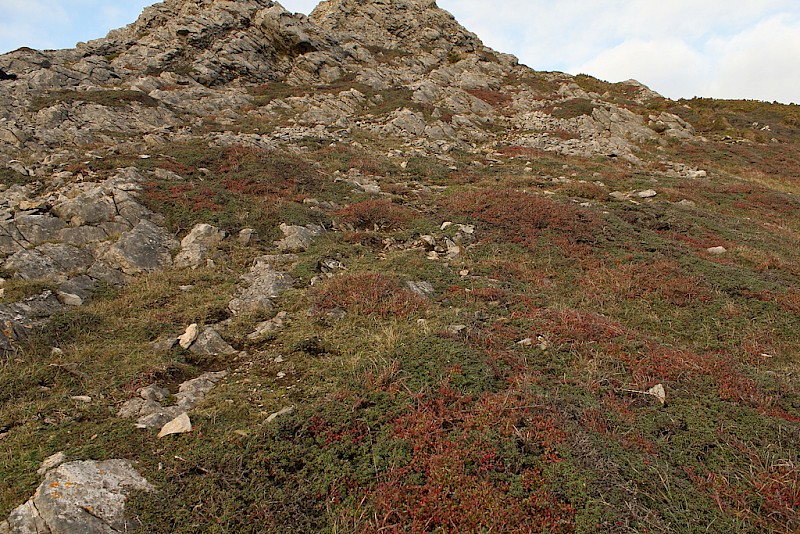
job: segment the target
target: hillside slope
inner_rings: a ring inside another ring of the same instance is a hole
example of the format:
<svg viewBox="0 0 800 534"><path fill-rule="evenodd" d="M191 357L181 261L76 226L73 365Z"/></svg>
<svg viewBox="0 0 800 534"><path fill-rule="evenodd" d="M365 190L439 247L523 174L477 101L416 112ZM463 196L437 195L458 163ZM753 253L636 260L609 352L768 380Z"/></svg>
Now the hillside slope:
<svg viewBox="0 0 800 534"><path fill-rule="evenodd" d="M135 530L159 532L797 532L800 506L800 107L751 101L667 100L635 81L612 84L584 75L532 71L512 56L493 51L430 0L327 0L306 18L268 0L169 0L146 9L135 23L68 51L15 50L0 59L0 158L0 508L0 533ZM156 437L167 422L179 433Z"/></svg>

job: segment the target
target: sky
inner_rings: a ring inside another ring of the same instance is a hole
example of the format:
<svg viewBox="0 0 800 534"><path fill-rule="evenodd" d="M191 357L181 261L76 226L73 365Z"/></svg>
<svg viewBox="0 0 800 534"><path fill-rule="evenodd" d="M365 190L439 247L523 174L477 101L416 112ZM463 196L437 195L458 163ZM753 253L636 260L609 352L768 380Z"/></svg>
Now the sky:
<svg viewBox="0 0 800 534"><path fill-rule="evenodd" d="M689 98L696 96L755 99L800 104L800 0L592 0L438 0L438 5L451 12L462 25L479 35L485 44L499 51L514 54L525 64L537 70L556 70L572 74L585 73L613 82L634 78L669 98ZM77 42L104 36L110 30L134 21L143 8L154 0L0 0L0 54L24 46L43 49L73 47ZM316 0L285 0L280 3L289 10L308 14L317 4Z"/></svg>

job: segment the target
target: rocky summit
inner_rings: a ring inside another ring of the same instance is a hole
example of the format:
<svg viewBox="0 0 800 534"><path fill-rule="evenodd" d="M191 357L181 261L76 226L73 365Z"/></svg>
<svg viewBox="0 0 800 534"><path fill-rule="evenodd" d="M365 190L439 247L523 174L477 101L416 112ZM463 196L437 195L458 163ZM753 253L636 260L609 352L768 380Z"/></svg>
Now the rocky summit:
<svg viewBox="0 0 800 534"><path fill-rule="evenodd" d="M534 71L509 54L493 51L432 0L326 0L307 17L268 0L168 0L147 8L134 23L70 50L44 51L22 48L0 58L0 533L159 532L797 532L800 520L800 106L745 100L669 100L634 80L612 84L587 75Z"/></svg>

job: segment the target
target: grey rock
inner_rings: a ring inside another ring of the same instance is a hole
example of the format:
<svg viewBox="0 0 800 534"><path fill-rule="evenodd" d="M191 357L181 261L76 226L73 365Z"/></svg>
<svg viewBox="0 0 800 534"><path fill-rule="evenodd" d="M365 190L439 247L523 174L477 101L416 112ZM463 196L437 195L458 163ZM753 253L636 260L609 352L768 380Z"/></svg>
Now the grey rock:
<svg viewBox="0 0 800 534"><path fill-rule="evenodd" d="M272 319L259 323L253 332L246 337L251 340L257 340L271 333L279 331L284 327L286 318L289 315L285 312L280 312Z"/></svg>
<svg viewBox="0 0 800 534"><path fill-rule="evenodd" d="M37 472L37 474L41 476L53 469L66 462L67 458L63 451L54 454L44 460L41 465Z"/></svg>
<svg viewBox="0 0 800 534"><path fill-rule="evenodd" d="M191 421L187 413L183 412L172 420L165 424L158 434L158 438L162 438L171 435L186 433L193 431Z"/></svg>
<svg viewBox="0 0 800 534"><path fill-rule="evenodd" d="M52 213L75 227L90 224L112 221L117 214L117 209L113 198L104 192L99 186L74 198L66 200L53 206Z"/></svg>
<svg viewBox="0 0 800 534"><path fill-rule="evenodd" d="M115 459L100 462L90 461L81 461L66 463L48 472L35 494L29 501L12 511L8 520L9 532L66 534L77 533L111 533L127 531L134 527L125 520L124 510L128 495L133 491L154 491L153 487L138 473L128 461Z"/></svg>
<svg viewBox="0 0 800 534"><path fill-rule="evenodd" d="M280 229L283 233L285 237L275 243L281 252L302 252L307 250L310 246L314 238L320 235L325 231L322 227L317 225L299 226L294 226L281 224Z"/></svg>
<svg viewBox="0 0 800 534"><path fill-rule="evenodd" d="M17 229L27 242L35 246L43 243L55 241L60 237L60 231L67 225L60 219L47 215L24 215L20 214L15 218L14 223Z"/></svg>
<svg viewBox="0 0 800 534"><path fill-rule="evenodd" d="M55 278L62 273L51 259L37 250L21 250L7 259L3 266L4 269L15 272L15 275L21 278L29 280L46 280Z"/></svg>
<svg viewBox="0 0 800 534"><path fill-rule="evenodd" d="M134 398L125 402L117 413L118 418L130 419L134 419L160 411L162 407L158 402L141 398Z"/></svg>
<svg viewBox="0 0 800 534"><path fill-rule="evenodd" d="M178 242L164 229L146 220L142 220L130 231L122 235L118 242L108 250L104 258L110 263L119 267L124 273L132 275L164 269L173 265L170 250L177 248Z"/></svg>
<svg viewBox="0 0 800 534"><path fill-rule="evenodd" d="M64 243L80 247L93 243L101 242L109 238L107 232L100 227L88 226L82 226L80 227L71 227L62 229L58 235L58 240Z"/></svg>
<svg viewBox="0 0 800 534"><path fill-rule="evenodd" d="M200 333L195 341L188 349L195 354L206 356L228 355L235 354L237 351L226 342L214 328L207 327Z"/></svg>
<svg viewBox="0 0 800 534"><path fill-rule="evenodd" d="M89 276L85 275L81 275L72 278L63 283L59 287L59 291L65 293L75 295L85 300L91 296L97 284L96 280Z"/></svg>
<svg viewBox="0 0 800 534"><path fill-rule="evenodd" d="M187 349L194 343L197 338L199 334L199 327L195 322L187 327L184 333L178 338L178 342L181 348Z"/></svg>
<svg viewBox="0 0 800 534"><path fill-rule="evenodd" d="M180 385L178 393L176 395L177 405L185 411L189 411L199 404L203 399L228 373L225 370L220 372L212 372L206 373L194 379L185 382Z"/></svg>
<svg viewBox="0 0 800 534"><path fill-rule="evenodd" d="M248 274L242 276L246 286L240 289L236 296L229 304L229 308L234 315L252 314L272 310L273 306L273 300L289 289L293 288L294 280L286 273L275 270L272 265L273 259L267 256L258 258Z"/></svg>
<svg viewBox="0 0 800 534"><path fill-rule="evenodd" d="M90 267L94 261L90 253L71 245L46 243L34 250L22 250L10 257L4 264L4 268L13 271L21 278L29 280L48 280L65 281L72 273L84 271Z"/></svg>
<svg viewBox="0 0 800 534"><path fill-rule="evenodd" d="M181 242L181 250L175 259L175 266L181 268L190 268L195 269L205 264L211 252L215 248L220 244L225 237L226 233L211 225L203 223L195 226L191 231Z"/></svg>
<svg viewBox="0 0 800 534"><path fill-rule="evenodd" d="M179 386L179 390L175 397L176 405L165 406L161 403L169 398L169 391L154 384L148 386L139 390L139 396L128 401L122 406L117 415L121 418L130 419L136 419L136 426L140 428L160 428L183 413L188 412L197 406L203 399L228 373L226 371L206 373L194 379L186 381Z"/></svg>
<svg viewBox="0 0 800 534"><path fill-rule="evenodd" d="M258 240L258 232L254 229L248 228L240 231L237 239L240 244L244 246L250 245Z"/></svg>
<svg viewBox="0 0 800 534"><path fill-rule="evenodd" d="M159 387L157 384L152 384L145 387L140 390L139 394L142 399L146 401L161 402L166 399L169 395L169 391L167 389Z"/></svg>
<svg viewBox="0 0 800 534"><path fill-rule="evenodd" d="M408 288L419 296L427 298L434 294L435 292L433 285L429 282L423 281L409 281L405 283Z"/></svg>
<svg viewBox="0 0 800 534"><path fill-rule="evenodd" d="M202 245L210 247L219 245L226 236L226 233L209 224L202 223L196 225L187 236L182 239L181 244L182 249L195 245Z"/></svg>

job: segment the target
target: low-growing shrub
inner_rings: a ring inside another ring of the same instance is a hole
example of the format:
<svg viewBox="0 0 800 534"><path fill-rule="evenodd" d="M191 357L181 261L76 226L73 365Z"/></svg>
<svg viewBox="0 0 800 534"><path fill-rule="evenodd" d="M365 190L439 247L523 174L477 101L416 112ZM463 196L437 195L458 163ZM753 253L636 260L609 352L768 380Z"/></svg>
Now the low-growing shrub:
<svg viewBox="0 0 800 534"><path fill-rule="evenodd" d="M426 305L425 300L409 289L404 287L392 277L379 273L362 273L342 275L328 280L316 294L316 306L320 312L324 312L339 309L356 314L365 315L376 314L383 317L394 316L407 316L423 309Z"/></svg>
<svg viewBox="0 0 800 534"><path fill-rule="evenodd" d="M507 189L492 190L484 189L454 195L445 201L444 207L455 216L467 217L471 221L479 221L487 224L487 229L493 241L520 243L530 247L536 247L538 237L546 233L558 235L573 243L587 242L591 241L595 230L599 225L599 221L593 213L587 210L522 191Z"/></svg>
<svg viewBox="0 0 800 534"><path fill-rule="evenodd" d="M495 107L501 107L512 101L512 97L505 93L499 91L487 90L467 90L467 93Z"/></svg>
<svg viewBox="0 0 800 534"><path fill-rule="evenodd" d="M396 229L413 219L415 214L411 209L395 204L388 200L376 199L352 204L340 210L335 214L339 219L340 223L362 230L375 230Z"/></svg>

